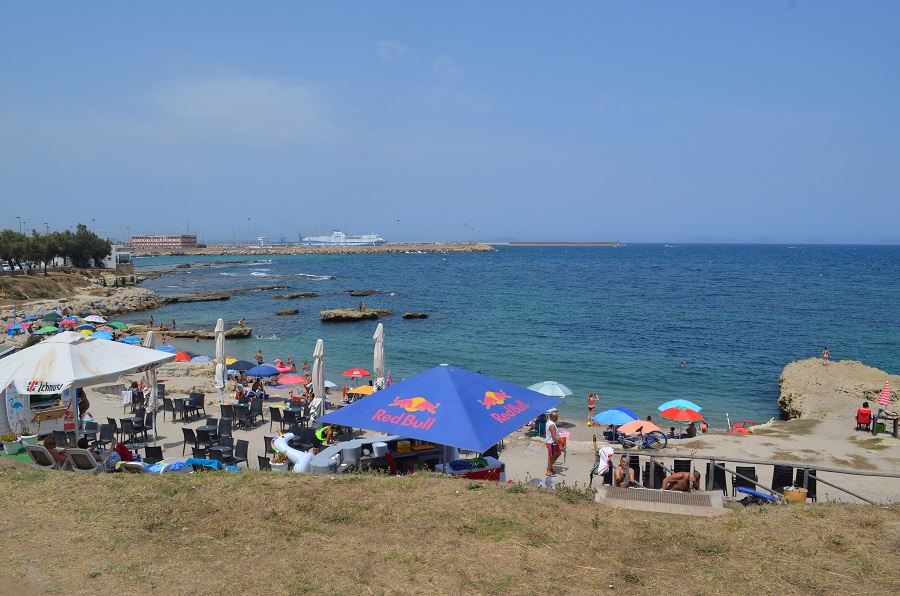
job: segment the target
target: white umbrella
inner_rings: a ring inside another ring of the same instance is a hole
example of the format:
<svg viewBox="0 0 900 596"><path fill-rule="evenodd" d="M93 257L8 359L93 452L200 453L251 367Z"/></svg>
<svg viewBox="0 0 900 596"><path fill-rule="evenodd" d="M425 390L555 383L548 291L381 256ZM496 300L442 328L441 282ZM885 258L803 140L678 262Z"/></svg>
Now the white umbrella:
<svg viewBox="0 0 900 596"><path fill-rule="evenodd" d="M383 323L379 323L373 337L375 342L374 351L374 360L373 371L375 378L375 385L377 389L384 388L385 378L384 347L384 332Z"/></svg>
<svg viewBox="0 0 900 596"><path fill-rule="evenodd" d="M81 387L116 382L123 375L131 373L142 373L174 359L176 355L154 350L146 350L140 347L97 339L69 331L58 334L33 346L0 360L0 393L12 383L19 394L59 394L70 388L73 396L76 389ZM73 408L78 420L77 399L73 399ZM80 433L76 423L76 440Z"/></svg>
<svg viewBox="0 0 900 596"><path fill-rule="evenodd" d="M84 318L84 321L87 321L93 323L104 323L108 322L101 316L94 314L92 314Z"/></svg>
<svg viewBox="0 0 900 596"><path fill-rule="evenodd" d="M225 348L224 323L223 318L218 318L214 332L215 334L216 358L216 367L214 381L215 386L219 389L221 405L225 403L225 390L227 378L227 372Z"/></svg>
<svg viewBox="0 0 900 596"><path fill-rule="evenodd" d="M312 377L314 398L318 400L316 410L316 419L324 414L324 400L325 392L324 383L325 379L324 368L324 341L318 338L314 352L314 359L312 371Z"/></svg>
<svg viewBox="0 0 900 596"><path fill-rule="evenodd" d="M562 384L555 381L544 381L530 386L527 388L532 390L549 396L563 398L574 393L569 388Z"/></svg>
<svg viewBox="0 0 900 596"><path fill-rule="evenodd" d="M151 395L150 399L152 416L152 421L153 441L155 445L157 439L156 414L158 406L157 385L157 373L155 368L144 372L144 382L150 389ZM154 332L149 329L142 345L144 348L155 349L155 343Z"/></svg>

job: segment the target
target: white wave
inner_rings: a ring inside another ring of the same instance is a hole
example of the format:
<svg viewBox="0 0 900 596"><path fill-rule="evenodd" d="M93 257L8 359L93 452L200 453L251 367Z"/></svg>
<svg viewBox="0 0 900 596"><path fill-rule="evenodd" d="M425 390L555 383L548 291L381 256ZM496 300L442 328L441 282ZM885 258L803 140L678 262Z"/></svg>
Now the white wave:
<svg viewBox="0 0 900 596"><path fill-rule="evenodd" d="M219 275L228 276L234 276L237 274L225 272L220 272Z"/></svg>
<svg viewBox="0 0 900 596"><path fill-rule="evenodd" d="M298 273L296 276L301 278L315 280L327 280L334 279L334 276L328 276L309 274Z"/></svg>
<svg viewBox="0 0 900 596"><path fill-rule="evenodd" d="M250 273L253 276L270 276L270 274L263 272L255 271Z"/></svg>

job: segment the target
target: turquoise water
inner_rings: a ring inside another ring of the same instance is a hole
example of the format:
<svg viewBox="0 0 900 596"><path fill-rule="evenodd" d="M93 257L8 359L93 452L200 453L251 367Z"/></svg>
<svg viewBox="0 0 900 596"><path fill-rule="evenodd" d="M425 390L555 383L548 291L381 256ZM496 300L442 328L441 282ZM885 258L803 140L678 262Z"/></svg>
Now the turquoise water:
<svg viewBox="0 0 900 596"><path fill-rule="evenodd" d="M898 369L900 294L900 247L868 246L684 245L635 245L626 247L500 247L493 253L279 256L264 259L210 257L190 259L194 266L145 282L144 286L163 294L281 284L292 289L249 293L225 301L170 305L153 312L156 322L175 319L181 328L212 328L218 316L232 324L243 318L262 339L229 341L228 353L248 360L260 348L267 359L292 357L296 363L311 359L317 337L325 340L326 376L340 384L340 372L356 365L371 369L375 322L328 324L320 322L319 310L356 306L359 300L344 293L349 289L379 289L366 299L370 307L389 308L398 314L384 318L386 362L395 382L445 361L526 386L544 380L562 381L576 393L561 406L563 416L584 417L588 391L600 393L599 409L625 405L643 416L656 413L656 405L674 397L688 398L700 404L714 427L725 427L725 418L765 420L777 415L778 377L787 362L817 356L827 344L833 360L852 359L895 373ZM138 259L137 266L156 269L184 262L184 257ZM169 341L193 353L213 354L213 342ZM320 297L277 301L274 294L314 290ZM402 320L399 315L406 311L427 311L428 319ZM148 312L121 316L124 322L147 320ZM299 307L299 316L277 317L275 311Z"/></svg>

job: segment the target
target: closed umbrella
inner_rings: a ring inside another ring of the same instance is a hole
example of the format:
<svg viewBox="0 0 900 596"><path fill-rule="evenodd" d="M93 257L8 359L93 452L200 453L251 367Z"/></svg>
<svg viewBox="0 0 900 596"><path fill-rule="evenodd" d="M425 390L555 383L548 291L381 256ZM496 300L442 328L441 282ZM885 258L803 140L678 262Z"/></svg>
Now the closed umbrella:
<svg viewBox="0 0 900 596"><path fill-rule="evenodd" d="M153 442L156 443L157 437L156 413L158 408L157 383L157 373L156 368L152 368L144 373L144 382L150 389L150 394L151 412L153 412L152 421ZM155 339L153 330L148 330L145 339L143 343L143 347L153 349L155 346Z"/></svg>
<svg viewBox="0 0 900 596"><path fill-rule="evenodd" d="M384 343L384 334L383 323L379 323L373 336L375 341L373 371L374 369L375 383L379 388L383 388L385 383Z"/></svg>
<svg viewBox="0 0 900 596"><path fill-rule="evenodd" d="M889 381L884 383L884 385L882 390L879 395L878 400L877 400L879 404L886 407L890 405L891 401L891 390Z"/></svg>
<svg viewBox="0 0 900 596"><path fill-rule="evenodd" d="M313 390L314 398L320 401L316 401L316 417L319 418L324 414L324 403L325 389L324 384L325 380L324 365L324 340L318 339L315 346L312 373Z"/></svg>
<svg viewBox="0 0 900 596"><path fill-rule="evenodd" d="M218 318L214 331L215 337L215 343L216 365L214 380L214 384L220 393L220 400L221 404L225 404L225 391L227 376L227 370L225 349L224 322L222 318Z"/></svg>
<svg viewBox="0 0 900 596"><path fill-rule="evenodd" d="M532 390L549 396L563 398L574 393L566 386L555 381L543 381L527 387Z"/></svg>

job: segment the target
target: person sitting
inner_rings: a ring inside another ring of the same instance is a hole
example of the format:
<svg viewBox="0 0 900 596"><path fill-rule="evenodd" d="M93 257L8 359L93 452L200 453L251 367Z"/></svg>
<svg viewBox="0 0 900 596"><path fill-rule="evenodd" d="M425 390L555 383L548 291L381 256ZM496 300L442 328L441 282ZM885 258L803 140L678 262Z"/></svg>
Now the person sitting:
<svg viewBox="0 0 900 596"><path fill-rule="evenodd" d="M686 430L687 439L688 438L692 438L696 437L697 433L697 429L694 422L691 422L688 426Z"/></svg>
<svg viewBox="0 0 900 596"><path fill-rule="evenodd" d="M626 488L636 483L634 469L627 466L627 459L625 455L622 455L620 461L620 465L614 470L613 481L614 486Z"/></svg>
<svg viewBox="0 0 900 596"><path fill-rule="evenodd" d="M614 426L610 424L607 428L603 433L603 436L605 440L612 442L614 439Z"/></svg>
<svg viewBox="0 0 900 596"><path fill-rule="evenodd" d="M260 398L265 398L267 397L265 393L263 384L260 378L257 378L254 382L251 390L255 393L255 397Z"/></svg>
<svg viewBox="0 0 900 596"><path fill-rule="evenodd" d="M700 473L696 471L692 474L685 472L676 472L664 479L662 485L662 490L669 490L685 492L689 492L692 490L699 490Z"/></svg>
<svg viewBox="0 0 900 596"><path fill-rule="evenodd" d="M43 444L55 461L58 467L63 468L67 465L66 453L67 449L57 450L57 442L55 436L51 434L44 439Z"/></svg>
<svg viewBox="0 0 900 596"><path fill-rule="evenodd" d="M858 409L856 416L856 421L857 425L856 430L870 430L872 419L872 412L869 406L868 402L863 402L862 407Z"/></svg>
<svg viewBox="0 0 900 596"><path fill-rule="evenodd" d="M234 398L239 404L242 399L245 399L246 395L243 385L237 382L236 389Z"/></svg>
<svg viewBox="0 0 900 596"><path fill-rule="evenodd" d="M671 426L668 434L668 438L676 439L674 438L680 438L680 435L677 435L675 431L675 426Z"/></svg>
<svg viewBox="0 0 900 596"><path fill-rule="evenodd" d="M699 433L700 434L702 435L707 433L708 429L708 425L706 421L704 420L700 422Z"/></svg>

